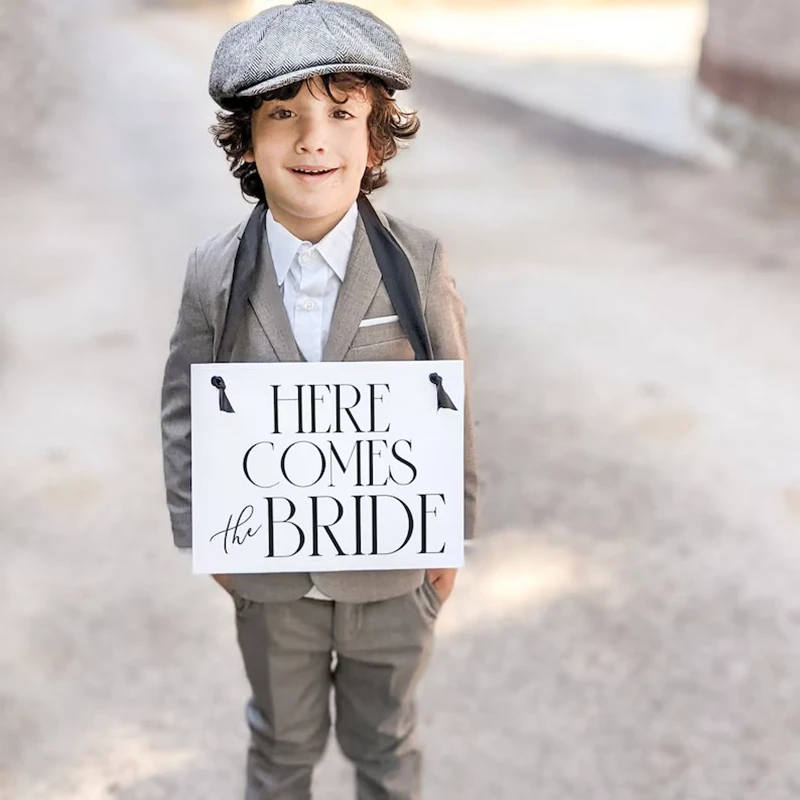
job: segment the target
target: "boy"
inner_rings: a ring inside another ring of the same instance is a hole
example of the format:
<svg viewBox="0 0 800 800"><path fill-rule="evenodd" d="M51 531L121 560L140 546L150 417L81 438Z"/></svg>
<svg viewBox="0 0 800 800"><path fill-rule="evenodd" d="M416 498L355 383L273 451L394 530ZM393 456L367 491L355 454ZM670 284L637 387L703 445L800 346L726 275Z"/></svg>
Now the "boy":
<svg viewBox="0 0 800 800"><path fill-rule="evenodd" d="M386 183L385 163L396 154L399 141L412 138L420 127L416 115L399 110L393 92L410 86L410 63L394 32L369 12L343 3L300 0L293 5L274 7L231 29L221 40L212 65L210 93L222 108L212 130L245 194L259 201L249 220L199 246L191 256L164 377L162 419L165 477L175 545L188 552L191 546L190 364L217 361L409 360L419 355L418 333L409 342L409 329L421 330L431 358L465 359L464 311L437 240L431 234L371 209L365 195ZM238 639L252 693L246 712L252 736L247 761L247 800L308 800L313 768L323 754L330 730L329 695L335 693L337 742L355 766L359 800L408 800L421 797L420 756L415 737L414 693L430 655L434 622L455 581L455 569L214 576L235 603ZM411 265L424 317L416 326L401 318L381 277L387 252ZM465 412L465 538L473 536L477 482L468 405Z"/></svg>

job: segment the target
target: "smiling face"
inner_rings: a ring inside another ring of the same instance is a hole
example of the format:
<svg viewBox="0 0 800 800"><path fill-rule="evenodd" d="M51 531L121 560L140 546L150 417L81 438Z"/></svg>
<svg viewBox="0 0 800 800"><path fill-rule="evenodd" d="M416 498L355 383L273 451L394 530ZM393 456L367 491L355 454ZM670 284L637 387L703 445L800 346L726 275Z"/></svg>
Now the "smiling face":
<svg viewBox="0 0 800 800"><path fill-rule="evenodd" d="M244 157L245 161L254 162L263 185L268 205L277 221L300 239L317 242L336 226L359 195L362 179L367 168L376 165L370 152L368 122L372 104L368 89L354 89L347 92L333 84L330 89L336 100L329 96L321 79L315 78L311 84L304 83L295 97L285 100L267 100L253 112L251 120L253 148Z"/></svg>

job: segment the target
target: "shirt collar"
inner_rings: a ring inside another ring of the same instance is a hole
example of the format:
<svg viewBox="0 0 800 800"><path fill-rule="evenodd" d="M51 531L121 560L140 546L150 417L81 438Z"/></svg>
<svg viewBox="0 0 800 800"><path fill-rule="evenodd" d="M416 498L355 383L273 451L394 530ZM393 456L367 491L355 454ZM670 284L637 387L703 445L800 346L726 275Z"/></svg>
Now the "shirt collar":
<svg viewBox="0 0 800 800"><path fill-rule="evenodd" d="M344 281L355 234L358 217L357 203L353 203L343 218L315 247L340 280ZM283 285L297 253L303 247L308 250L312 245L299 239L274 219L270 209L266 216L266 234L279 287Z"/></svg>

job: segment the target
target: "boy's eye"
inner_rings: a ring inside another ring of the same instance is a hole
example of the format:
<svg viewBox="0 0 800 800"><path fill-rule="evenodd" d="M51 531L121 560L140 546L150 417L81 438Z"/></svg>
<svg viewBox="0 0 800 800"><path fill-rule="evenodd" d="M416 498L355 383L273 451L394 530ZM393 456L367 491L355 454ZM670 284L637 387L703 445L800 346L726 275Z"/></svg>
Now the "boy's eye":
<svg viewBox="0 0 800 800"><path fill-rule="evenodd" d="M351 118L354 116L348 112L343 109L337 109L333 112L334 116L340 119L346 119Z"/></svg>
<svg viewBox="0 0 800 800"><path fill-rule="evenodd" d="M269 114L270 117L276 119L284 119L291 116L291 110L279 108Z"/></svg>

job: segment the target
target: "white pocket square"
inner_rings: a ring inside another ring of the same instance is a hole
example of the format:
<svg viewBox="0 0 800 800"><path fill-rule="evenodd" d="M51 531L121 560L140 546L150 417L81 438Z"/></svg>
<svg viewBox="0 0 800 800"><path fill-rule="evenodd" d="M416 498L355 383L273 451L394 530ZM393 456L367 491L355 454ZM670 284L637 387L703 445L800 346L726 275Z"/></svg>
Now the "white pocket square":
<svg viewBox="0 0 800 800"><path fill-rule="evenodd" d="M399 317L396 314L391 316L387 316L364 319L359 325L360 328L370 327L399 321Z"/></svg>

